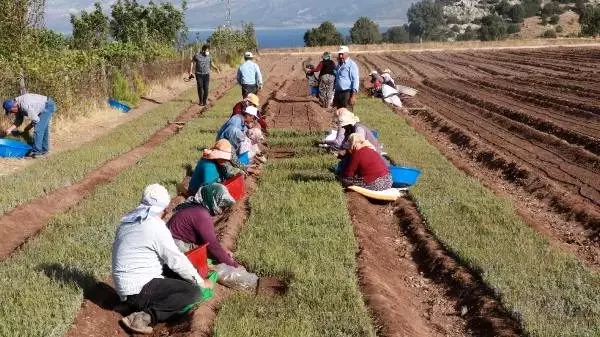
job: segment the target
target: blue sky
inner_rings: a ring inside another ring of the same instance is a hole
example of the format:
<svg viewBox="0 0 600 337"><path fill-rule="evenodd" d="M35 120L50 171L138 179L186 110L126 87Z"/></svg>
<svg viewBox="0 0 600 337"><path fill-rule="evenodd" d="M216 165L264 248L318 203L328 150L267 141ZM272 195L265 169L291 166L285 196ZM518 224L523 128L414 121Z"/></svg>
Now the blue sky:
<svg viewBox="0 0 600 337"><path fill-rule="evenodd" d="M326 2L319 0L231 0L232 14L232 20L234 24L238 24L242 21L252 21L259 27L307 27L316 25L328 19L339 25L351 25L359 16L366 15L377 21L383 26L387 26L404 23L406 19L406 10L413 0L364 0L360 1L330 0ZM224 23L226 6L224 0L188 0L188 11L186 17L186 22L191 29L211 29ZM91 9L97 0L46 0L46 27L68 33L71 29L70 14ZM115 0L101 1L104 10L109 11L111 5ZM171 1L178 5L180 0ZM143 3L149 1L139 0Z"/></svg>

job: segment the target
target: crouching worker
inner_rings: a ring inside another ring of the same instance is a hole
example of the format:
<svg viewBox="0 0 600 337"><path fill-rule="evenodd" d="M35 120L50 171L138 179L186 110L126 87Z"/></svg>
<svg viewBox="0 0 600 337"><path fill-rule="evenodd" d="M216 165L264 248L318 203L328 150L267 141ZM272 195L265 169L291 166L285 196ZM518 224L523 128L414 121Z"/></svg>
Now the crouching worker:
<svg viewBox="0 0 600 337"><path fill-rule="evenodd" d="M185 253L199 246L207 244L207 250L210 257L216 260L216 264L224 263L233 267L237 267L240 265L234 260L232 252L222 246L219 242L215 230L213 221L211 216L221 215L224 209L231 207L236 202L224 186L220 184L212 184L201 187L195 195L190 197L183 203L176 207L175 213L168 222L167 226L170 230L176 244L181 251Z"/></svg>
<svg viewBox="0 0 600 337"><path fill-rule="evenodd" d="M243 173L243 171L233 166L231 162L233 155L233 148L227 139L219 139L211 149L205 149L201 158L197 163L190 181L187 193L188 196L194 196L200 187L211 184L221 182L232 177Z"/></svg>
<svg viewBox="0 0 600 337"><path fill-rule="evenodd" d="M354 133L360 134L370 142L378 153L380 153L382 149L380 144L377 139L369 128L361 123L359 117L353 114L352 112L345 108L340 108L335 113L334 122L337 126L336 138L331 140L324 140L320 143L330 146L333 150L343 151L349 148L349 136Z"/></svg>
<svg viewBox="0 0 600 337"><path fill-rule="evenodd" d="M152 326L159 322L163 322L185 312L201 301L201 288L214 288L211 280L203 280L186 256L179 250L162 218L170 201L168 191L161 185L155 184L145 187L140 205L123 217L117 231L112 250L112 274L117 294L134 312L120 320L124 326L137 333L150 334L153 330ZM181 279L165 278L163 274L163 264L182 278Z"/></svg>
<svg viewBox="0 0 600 337"><path fill-rule="evenodd" d="M258 109L260 104L260 100L258 96L254 94L250 93L246 98L239 102L233 107L231 116L238 115L243 115L243 114L248 106L252 106ZM259 110L257 112L258 119L258 123L263 131L267 132L267 124L264 118Z"/></svg>
<svg viewBox="0 0 600 337"><path fill-rule="evenodd" d="M393 181L388 167L385 163L380 154L376 151L374 146L361 134L355 133L350 135L349 140L349 155L348 160L341 173L340 180L344 187L352 186L356 186L375 191L381 191L392 188Z"/></svg>
<svg viewBox="0 0 600 337"><path fill-rule="evenodd" d="M5 135L9 135L24 122L25 116L31 120L31 124L27 128L34 127L33 149L29 154L30 157L34 158L46 155L49 151L50 137L50 125L52 117L57 108L52 98L37 94L30 93L11 99L3 101L3 107L7 116L11 114L15 115L14 124L4 131Z"/></svg>

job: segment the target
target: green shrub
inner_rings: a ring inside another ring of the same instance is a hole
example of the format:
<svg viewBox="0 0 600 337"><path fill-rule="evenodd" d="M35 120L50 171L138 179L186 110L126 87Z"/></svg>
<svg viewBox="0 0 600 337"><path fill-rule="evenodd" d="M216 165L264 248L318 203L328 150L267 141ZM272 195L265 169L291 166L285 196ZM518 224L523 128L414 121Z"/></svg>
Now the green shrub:
<svg viewBox="0 0 600 337"><path fill-rule="evenodd" d="M555 15L557 14L550 16L549 23L553 25L559 24L558 23L560 18L559 15Z"/></svg>
<svg viewBox="0 0 600 337"><path fill-rule="evenodd" d="M521 25L519 24L509 24L507 27L507 34L514 34L520 32L521 28Z"/></svg>
<svg viewBox="0 0 600 337"><path fill-rule="evenodd" d="M139 98L136 93L131 87L124 75L118 70L114 70L112 76L112 98L130 105L131 106L135 106L139 102Z"/></svg>
<svg viewBox="0 0 600 337"><path fill-rule="evenodd" d="M555 28L556 33L562 33L563 31L563 27L559 25Z"/></svg>
<svg viewBox="0 0 600 337"><path fill-rule="evenodd" d="M138 71L134 71L133 74L133 85L135 89L135 93L137 97L139 97L144 96L147 92L148 89L144 80Z"/></svg>

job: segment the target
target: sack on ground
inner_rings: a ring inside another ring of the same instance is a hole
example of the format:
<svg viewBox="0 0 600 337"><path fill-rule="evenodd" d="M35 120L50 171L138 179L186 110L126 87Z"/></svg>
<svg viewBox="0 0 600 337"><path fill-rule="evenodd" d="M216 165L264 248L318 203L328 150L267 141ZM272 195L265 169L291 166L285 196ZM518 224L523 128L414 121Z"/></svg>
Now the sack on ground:
<svg viewBox="0 0 600 337"><path fill-rule="evenodd" d="M256 288L258 280L258 275L249 272L243 267L233 267L226 264L220 264L213 267L217 274L217 282L229 288L237 290L254 291Z"/></svg>

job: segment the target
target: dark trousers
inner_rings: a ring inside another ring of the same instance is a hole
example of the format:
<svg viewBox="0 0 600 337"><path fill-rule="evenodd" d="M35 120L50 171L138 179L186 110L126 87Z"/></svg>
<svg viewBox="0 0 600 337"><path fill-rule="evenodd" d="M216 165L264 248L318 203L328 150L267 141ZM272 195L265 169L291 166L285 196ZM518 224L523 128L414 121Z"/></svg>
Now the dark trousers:
<svg viewBox="0 0 600 337"><path fill-rule="evenodd" d="M352 90L348 90L340 91L336 90L334 96L334 101L333 103L336 108L348 108L349 110L353 110L353 106L350 105L350 98L352 94Z"/></svg>
<svg viewBox="0 0 600 337"><path fill-rule="evenodd" d="M146 312L151 316L153 325L159 322L164 322L177 315L183 314L196 304L201 303L201 291L199 287L193 284L183 280L168 278L161 279L157 278L147 283L138 295L127 296L127 303L135 312L140 311Z"/></svg>
<svg viewBox="0 0 600 337"><path fill-rule="evenodd" d="M257 94L258 88L258 86L256 85L243 84L241 85L242 91L242 98L246 98L249 93Z"/></svg>
<svg viewBox="0 0 600 337"><path fill-rule="evenodd" d="M209 87L210 75L208 74L196 74L197 88L199 100L199 104L204 105L208 104L207 103L208 95L209 91Z"/></svg>

